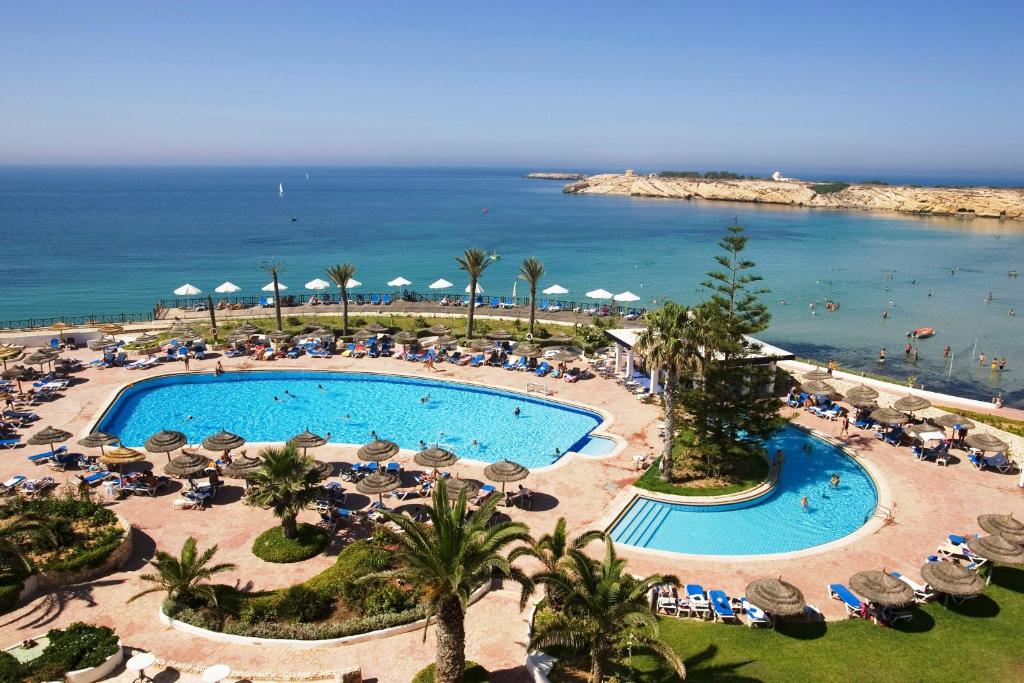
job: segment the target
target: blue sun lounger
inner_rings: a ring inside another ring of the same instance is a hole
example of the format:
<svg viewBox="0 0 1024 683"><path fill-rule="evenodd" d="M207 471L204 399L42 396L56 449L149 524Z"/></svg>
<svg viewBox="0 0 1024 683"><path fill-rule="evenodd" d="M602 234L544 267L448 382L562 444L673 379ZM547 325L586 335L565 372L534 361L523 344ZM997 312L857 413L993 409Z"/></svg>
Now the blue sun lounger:
<svg viewBox="0 0 1024 683"><path fill-rule="evenodd" d="M702 585L698 584L686 584L685 589L686 597L690 612L703 619L710 614L710 605Z"/></svg>
<svg viewBox="0 0 1024 683"><path fill-rule="evenodd" d="M728 621L734 621L738 623L739 619L732 607L731 602L726 593L720 590L713 590L708 593L709 599L713 613L714 620L723 622Z"/></svg>
<svg viewBox="0 0 1024 683"><path fill-rule="evenodd" d="M20 444L21 440L20 435L15 437L7 438L0 439L0 448L13 448Z"/></svg>
<svg viewBox="0 0 1024 683"><path fill-rule="evenodd" d="M830 597L843 602L847 612L848 617L859 617L863 616L864 610L864 605L861 600L854 595L844 584L838 583L828 584L828 589Z"/></svg>
<svg viewBox="0 0 1024 683"><path fill-rule="evenodd" d="M481 353L475 356L469 363L469 367L479 367L483 364L484 360L484 354Z"/></svg>
<svg viewBox="0 0 1024 683"><path fill-rule="evenodd" d="M61 446L51 453L52 452L45 452L30 456L26 456L29 461L36 465L44 464L55 457L58 458L67 454L67 446Z"/></svg>
<svg viewBox="0 0 1024 683"><path fill-rule="evenodd" d="M540 364L534 372L538 376L544 376L553 369L546 361Z"/></svg>

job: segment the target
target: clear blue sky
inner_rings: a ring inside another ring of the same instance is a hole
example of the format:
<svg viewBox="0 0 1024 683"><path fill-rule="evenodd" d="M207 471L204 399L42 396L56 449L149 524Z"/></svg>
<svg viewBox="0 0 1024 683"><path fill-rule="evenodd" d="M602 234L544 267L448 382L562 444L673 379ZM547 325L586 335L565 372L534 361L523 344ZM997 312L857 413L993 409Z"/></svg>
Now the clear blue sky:
<svg viewBox="0 0 1024 683"><path fill-rule="evenodd" d="M1024 2L903 2L446 2L65 2L0 0L0 163L476 164L575 167L955 170L1005 174L1024 170Z"/></svg>

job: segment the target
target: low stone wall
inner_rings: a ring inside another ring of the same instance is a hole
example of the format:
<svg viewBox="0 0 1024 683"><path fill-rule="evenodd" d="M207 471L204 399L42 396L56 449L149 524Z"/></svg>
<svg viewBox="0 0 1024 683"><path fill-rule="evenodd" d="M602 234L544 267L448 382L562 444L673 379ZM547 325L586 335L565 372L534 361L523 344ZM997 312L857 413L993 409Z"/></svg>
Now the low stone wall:
<svg viewBox="0 0 1024 683"><path fill-rule="evenodd" d="M331 681L335 683L362 683L361 670L358 666L326 671L286 673L263 671L232 671L228 680L271 681L279 682L288 681ZM154 666L199 676L207 668L206 664L185 663L157 658Z"/></svg>
<svg viewBox="0 0 1024 683"><path fill-rule="evenodd" d="M122 645L119 641L117 651L97 667L68 672L64 675L66 683L94 683L105 679L111 676L116 669L120 666L124 658L124 650Z"/></svg>
<svg viewBox="0 0 1024 683"><path fill-rule="evenodd" d="M127 532L120 544L101 565L70 572L47 572L31 576L25 580L25 585L19 597L19 602L29 599L40 589L53 589L85 582L118 569L125 564L133 552L133 534L132 527L123 517L117 515L118 525Z"/></svg>

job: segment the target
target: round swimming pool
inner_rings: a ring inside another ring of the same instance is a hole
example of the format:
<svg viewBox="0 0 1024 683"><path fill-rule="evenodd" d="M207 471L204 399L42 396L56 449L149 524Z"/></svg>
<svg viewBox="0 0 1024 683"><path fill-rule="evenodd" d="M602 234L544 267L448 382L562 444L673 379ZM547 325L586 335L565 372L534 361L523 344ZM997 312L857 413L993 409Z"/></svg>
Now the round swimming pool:
<svg viewBox="0 0 1024 683"><path fill-rule="evenodd" d="M192 444L224 428L255 442L282 442L307 428L337 443L361 444L371 440L371 430L407 449L418 450L422 441L443 444L462 457L491 463L506 457L533 469L553 464L558 454L577 449L588 442L588 435L602 420L598 414L554 401L465 384L376 374L296 371L231 372L217 377L209 374L171 375L142 381L127 387L107 410L97 428L120 436L126 446L140 447L149 435L165 428L184 432Z"/></svg>
<svg viewBox="0 0 1024 683"><path fill-rule="evenodd" d="M859 464L839 448L796 427L788 426L765 444L770 455L782 448L786 458L778 484L770 494L749 501L725 505L690 505L669 503L641 497L633 501L611 529L612 538L617 542L651 549L701 555L752 555L790 552L805 549L842 538L864 525L877 507L877 493L873 480ZM839 474L840 484L834 488L829 484L833 474ZM804 495L809 500L806 508L800 504Z"/></svg>

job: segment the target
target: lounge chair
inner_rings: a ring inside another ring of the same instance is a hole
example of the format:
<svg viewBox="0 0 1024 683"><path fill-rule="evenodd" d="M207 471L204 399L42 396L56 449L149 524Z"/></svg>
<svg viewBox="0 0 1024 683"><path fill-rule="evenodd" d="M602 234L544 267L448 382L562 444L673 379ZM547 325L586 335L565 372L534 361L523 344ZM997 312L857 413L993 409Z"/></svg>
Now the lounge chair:
<svg viewBox="0 0 1024 683"><path fill-rule="evenodd" d="M480 505L496 492L496 487L488 484L481 487L477 496L471 499L472 504Z"/></svg>
<svg viewBox="0 0 1024 683"><path fill-rule="evenodd" d="M689 612L703 619L711 616L711 606L704 590L702 586L698 584L687 584L685 587L686 593L686 597L689 607Z"/></svg>
<svg viewBox="0 0 1024 683"><path fill-rule="evenodd" d="M472 358L468 363L470 367L480 367L484 362L485 355L481 353Z"/></svg>
<svg viewBox="0 0 1024 683"><path fill-rule="evenodd" d="M891 575L904 583L914 591L916 602L921 604L931 601L935 596L934 591L928 586L924 584L919 584L908 577L898 572L891 572Z"/></svg>
<svg viewBox="0 0 1024 683"><path fill-rule="evenodd" d="M26 481L26 477L22 475L16 475L1 483L0 484L0 494L8 494L12 492Z"/></svg>
<svg viewBox="0 0 1024 683"><path fill-rule="evenodd" d="M713 613L714 620L724 623L728 621L740 622L739 618L736 614L732 607L732 603L725 592L720 590L713 590L708 593L709 599Z"/></svg>
<svg viewBox="0 0 1024 683"><path fill-rule="evenodd" d="M109 477L115 476L113 472L107 471L100 471L82 477L83 481L91 486L97 485Z"/></svg>
<svg viewBox="0 0 1024 683"><path fill-rule="evenodd" d="M751 628L755 626L770 626L771 622L770 618L763 610L749 602L745 596L740 599L741 607L747 618L747 625Z"/></svg>
<svg viewBox="0 0 1024 683"><path fill-rule="evenodd" d="M380 305L381 301L380 296L377 294L373 294L370 298L369 304L373 305Z"/></svg>
<svg viewBox="0 0 1024 683"><path fill-rule="evenodd" d="M333 355L329 349L321 347L313 350L308 351L308 355L312 358L329 358Z"/></svg>
<svg viewBox="0 0 1024 683"><path fill-rule="evenodd" d="M52 452L45 452L30 456L27 456L27 460L36 465L44 464L55 457L58 458L67 455L67 446L61 446Z"/></svg>
<svg viewBox="0 0 1024 683"><path fill-rule="evenodd" d="M56 480L50 476L39 478L26 480L22 486L22 493L29 497L34 497L38 496L52 488L57 486Z"/></svg>
<svg viewBox="0 0 1024 683"><path fill-rule="evenodd" d="M384 305L390 305L392 302L392 298L391 296L387 294L383 294L381 297L381 304Z"/></svg>
<svg viewBox="0 0 1024 683"><path fill-rule="evenodd" d="M25 411L5 410L3 414L5 418L16 419L30 422L38 419L38 414L33 412Z"/></svg>
<svg viewBox="0 0 1024 683"><path fill-rule="evenodd" d="M515 362L507 366L506 369L511 370L522 370L526 368L527 363L528 359L524 356L520 356Z"/></svg>
<svg viewBox="0 0 1024 683"><path fill-rule="evenodd" d="M4 438L0 439L0 448L13 448L19 445L21 441L21 436L17 436L13 437Z"/></svg>
<svg viewBox="0 0 1024 683"><path fill-rule="evenodd" d="M537 368L534 372L537 376L543 376L552 370L552 367L544 360Z"/></svg>
<svg viewBox="0 0 1024 683"><path fill-rule="evenodd" d="M400 476L402 469L401 463L395 462L389 462L386 467L386 472L398 476Z"/></svg>
<svg viewBox="0 0 1024 683"><path fill-rule="evenodd" d="M862 618L866 616L866 605L850 591L844 584L838 583L828 584L829 595L832 599L841 600L844 604L848 617L860 617Z"/></svg>

